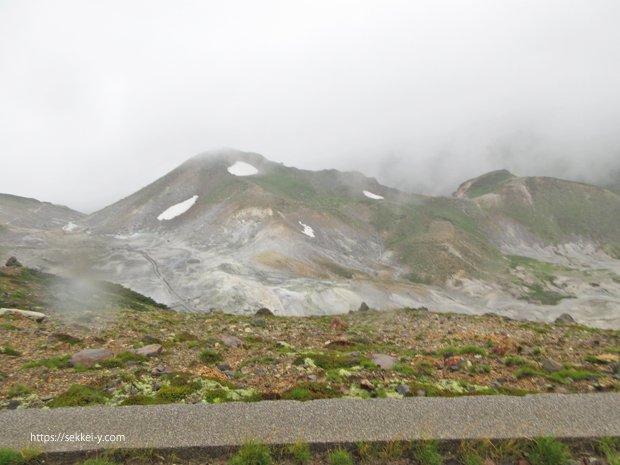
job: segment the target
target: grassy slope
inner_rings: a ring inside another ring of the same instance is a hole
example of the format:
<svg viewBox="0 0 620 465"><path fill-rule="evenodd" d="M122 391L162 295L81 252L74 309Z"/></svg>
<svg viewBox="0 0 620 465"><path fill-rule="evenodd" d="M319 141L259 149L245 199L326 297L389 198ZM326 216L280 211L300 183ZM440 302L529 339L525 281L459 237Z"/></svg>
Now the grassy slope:
<svg viewBox="0 0 620 465"><path fill-rule="evenodd" d="M494 191L505 181L515 177L513 174L506 170L498 170L482 175L472 182L467 191L468 198L474 198Z"/></svg>
<svg viewBox="0 0 620 465"><path fill-rule="evenodd" d="M44 309L54 314L64 314L73 313L78 309L83 314L99 312L110 309L142 311L168 308L151 299L118 284L103 282L78 283L50 274L27 268L6 268L0 268L0 307L34 310Z"/></svg>

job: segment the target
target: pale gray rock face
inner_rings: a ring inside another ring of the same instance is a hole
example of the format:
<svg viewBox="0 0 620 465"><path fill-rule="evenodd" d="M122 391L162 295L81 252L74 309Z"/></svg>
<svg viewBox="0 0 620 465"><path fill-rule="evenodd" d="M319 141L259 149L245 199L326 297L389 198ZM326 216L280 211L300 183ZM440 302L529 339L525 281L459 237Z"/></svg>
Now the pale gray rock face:
<svg viewBox="0 0 620 465"><path fill-rule="evenodd" d="M335 314L400 307L427 308L432 311L480 314L491 312L513 318L552 322L566 312L578 323L620 329L620 261L612 257L599 238L570 233L559 242L544 241L531 227L503 213L511 208L534 209L539 199L529 180L500 172L482 178L484 182L499 176L499 189L472 198L471 189L481 182L468 181L459 189L458 198L430 198L396 191L358 173L343 173L332 170L309 172L274 163L257 154L229 150L192 159L141 190L89 216L34 201L23 201L20 207L4 207L0 195L0 250L3 260L14 254L23 264L70 277L87 272L97 278L117 282L179 310L206 312L216 309L234 313L253 314L265 307L278 316ZM620 197L574 183L569 188L587 189L586 196L605 195L610 206L620 205ZM535 285L541 285L542 294L562 297L554 306L536 300ZM608 226L605 241L615 241L614 228ZM529 258L536 262L511 262L511 255ZM551 271L541 279L538 261ZM428 276L416 271L422 262L428 268ZM552 184L553 189L564 189L566 182Z"/></svg>

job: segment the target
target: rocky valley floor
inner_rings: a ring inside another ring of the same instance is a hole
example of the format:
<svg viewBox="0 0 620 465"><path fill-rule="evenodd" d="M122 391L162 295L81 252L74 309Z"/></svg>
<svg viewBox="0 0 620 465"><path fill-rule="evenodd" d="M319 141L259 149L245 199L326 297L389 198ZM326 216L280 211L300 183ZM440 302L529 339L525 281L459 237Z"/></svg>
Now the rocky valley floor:
<svg viewBox="0 0 620 465"><path fill-rule="evenodd" d="M98 404L117 405L243 401L270 399L306 400L335 397L449 396L487 394L563 393L620 390L620 336L618 331L593 329L572 324L546 324L510 320L492 315L476 316L437 314L424 310L402 309L387 312L361 311L338 317L313 317L297 318L260 315L250 317L219 313L199 314L174 312L162 309L135 310L118 308L104 318L88 313L69 321L53 316L41 322L17 315L0 316L0 407L7 408L81 406Z"/></svg>

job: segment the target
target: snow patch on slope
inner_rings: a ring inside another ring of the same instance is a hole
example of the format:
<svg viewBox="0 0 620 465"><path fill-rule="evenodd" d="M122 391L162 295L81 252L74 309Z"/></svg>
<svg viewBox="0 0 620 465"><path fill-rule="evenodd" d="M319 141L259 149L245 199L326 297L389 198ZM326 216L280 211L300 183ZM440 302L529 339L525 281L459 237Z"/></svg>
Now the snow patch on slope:
<svg viewBox="0 0 620 465"><path fill-rule="evenodd" d="M313 228L299 221L299 223L303 228L303 230L301 232L309 237L314 238L315 236Z"/></svg>
<svg viewBox="0 0 620 465"><path fill-rule="evenodd" d="M160 221L166 220L170 220L188 211L196 202L198 195L194 195L194 196L180 203L174 205L170 207L160 214L157 218Z"/></svg>
<svg viewBox="0 0 620 465"><path fill-rule="evenodd" d="M231 174L237 176L249 176L257 174L259 170L250 164L241 161L237 161L232 165L227 168L227 171Z"/></svg>
<svg viewBox="0 0 620 465"><path fill-rule="evenodd" d="M371 199L378 200L383 200L384 198L383 196L376 194L366 190L364 190L363 193L365 196Z"/></svg>

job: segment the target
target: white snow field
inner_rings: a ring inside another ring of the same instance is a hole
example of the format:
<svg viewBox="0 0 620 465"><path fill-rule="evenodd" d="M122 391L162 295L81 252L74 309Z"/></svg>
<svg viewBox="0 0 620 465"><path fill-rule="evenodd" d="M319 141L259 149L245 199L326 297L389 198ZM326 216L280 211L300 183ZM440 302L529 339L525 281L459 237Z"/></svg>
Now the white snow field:
<svg viewBox="0 0 620 465"><path fill-rule="evenodd" d="M180 203L174 205L170 207L160 214L157 218L159 221L170 220L177 217L182 214L188 211L196 202L198 195L194 195L194 196Z"/></svg>
<svg viewBox="0 0 620 465"><path fill-rule="evenodd" d="M314 238L315 236L313 228L299 221L299 224L303 227L303 231L301 231L301 232L309 237Z"/></svg>
<svg viewBox="0 0 620 465"><path fill-rule="evenodd" d="M376 200L383 200L384 198L383 196L369 192L371 191L364 190L363 193L366 197Z"/></svg>
<svg viewBox="0 0 620 465"><path fill-rule="evenodd" d="M257 174L259 170L250 164L241 161L237 161L232 165L227 168L227 171L231 174L237 176L249 176Z"/></svg>

